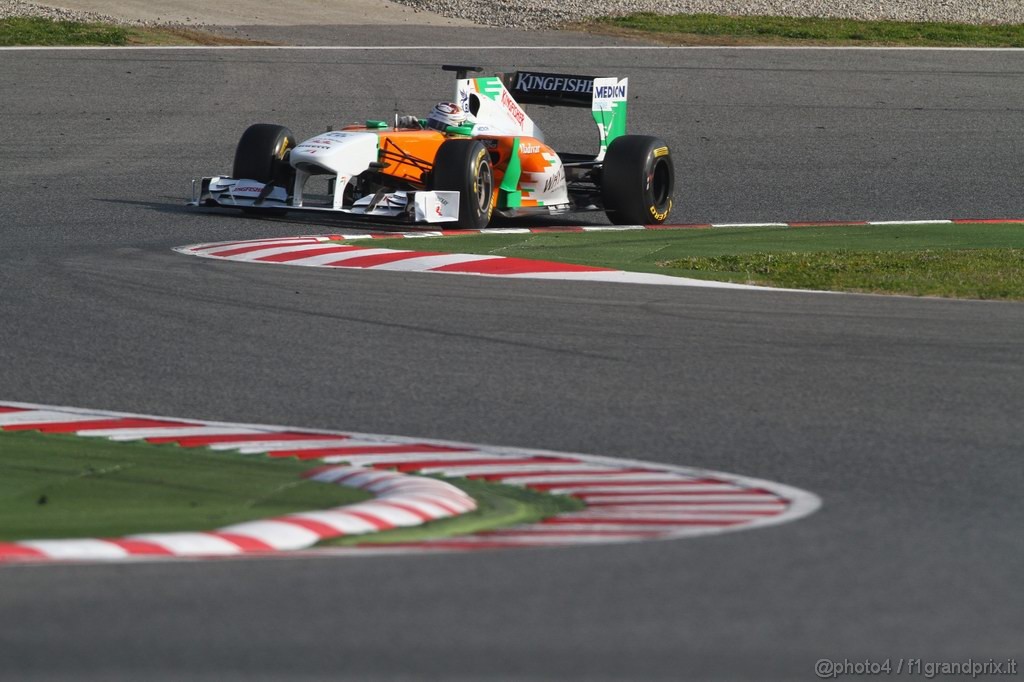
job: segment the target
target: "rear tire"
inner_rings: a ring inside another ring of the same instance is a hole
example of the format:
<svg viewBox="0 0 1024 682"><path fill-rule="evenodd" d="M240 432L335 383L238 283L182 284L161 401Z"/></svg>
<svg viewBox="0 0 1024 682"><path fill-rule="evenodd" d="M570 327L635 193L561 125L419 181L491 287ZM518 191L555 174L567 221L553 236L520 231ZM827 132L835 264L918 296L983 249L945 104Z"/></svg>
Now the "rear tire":
<svg viewBox="0 0 1024 682"><path fill-rule="evenodd" d="M286 160L288 151L296 145L296 139L293 133L286 127L274 124L254 124L244 132L236 148L232 176L237 179L248 179L284 187L291 192L294 170Z"/></svg>
<svg viewBox="0 0 1024 682"><path fill-rule="evenodd" d="M609 145L604 160L602 175L602 196L608 217L614 224L663 224L668 217L673 207L674 168L669 148L663 140L652 136L626 135L617 138Z"/></svg>
<svg viewBox="0 0 1024 682"><path fill-rule="evenodd" d="M489 224L494 208L494 175L487 149L478 140L445 140L438 150L434 161L432 189L440 191L456 191L460 192L459 218L456 224L460 229L482 229Z"/></svg>

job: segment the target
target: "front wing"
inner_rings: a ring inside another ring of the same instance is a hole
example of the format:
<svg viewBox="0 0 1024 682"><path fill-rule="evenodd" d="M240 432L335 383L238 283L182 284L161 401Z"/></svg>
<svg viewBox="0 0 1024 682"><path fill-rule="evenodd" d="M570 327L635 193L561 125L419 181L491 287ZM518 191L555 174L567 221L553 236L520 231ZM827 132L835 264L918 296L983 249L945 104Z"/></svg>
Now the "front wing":
<svg viewBox="0 0 1024 682"><path fill-rule="evenodd" d="M348 207L334 208L328 205L294 205L286 188L245 179L237 179L221 176L213 176L193 180L191 201L187 205L196 206L215 206L255 211L259 210L332 213L355 217L369 217L414 223L442 223L457 222L459 217L459 191L408 191L380 192L360 198Z"/></svg>

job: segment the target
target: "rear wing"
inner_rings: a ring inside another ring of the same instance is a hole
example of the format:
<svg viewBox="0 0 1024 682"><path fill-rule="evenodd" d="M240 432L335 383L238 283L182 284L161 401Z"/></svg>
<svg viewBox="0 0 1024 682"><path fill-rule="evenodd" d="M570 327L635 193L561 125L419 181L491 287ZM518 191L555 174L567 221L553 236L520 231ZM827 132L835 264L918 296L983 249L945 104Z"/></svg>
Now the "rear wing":
<svg viewBox="0 0 1024 682"><path fill-rule="evenodd" d="M508 74L498 74L502 81L515 98L523 104L533 104L570 107L591 107L592 95L595 83L595 77L559 74L518 71Z"/></svg>
<svg viewBox="0 0 1024 682"><path fill-rule="evenodd" d="M519 71L492 77L467 78L468 71L480 71L477 67L444 66L444 70L457 71L456 101L477 118L478 132L485 132L490 127L497 131L526 134L543 139L543 135L520 105L535 104L550 106L590 108L599 133L600 147L597 160L603 160L607 147L613 140L626 132L628 97L628 78L598 78L586 76Z"/></svg>

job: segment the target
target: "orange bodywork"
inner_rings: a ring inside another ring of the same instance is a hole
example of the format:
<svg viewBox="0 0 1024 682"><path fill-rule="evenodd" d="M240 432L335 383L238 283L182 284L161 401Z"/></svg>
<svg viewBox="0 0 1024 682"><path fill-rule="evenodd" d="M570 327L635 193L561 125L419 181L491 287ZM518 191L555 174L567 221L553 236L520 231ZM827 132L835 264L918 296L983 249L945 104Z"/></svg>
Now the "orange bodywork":
<svg viewBox="0 0 1024 682"><path fill-rule="evenodd" d="M388 165L379 172L383 174L419 187L426 187L426 174L430 172L439 147L449 136L434 130L410 130L378 129L355 126L345 126L342 130L373 132L379 136L379 150L378 161ZM535 206L539 203L530 196L530 189L522 183L532 177L539 177L549 170L557 157L556 153L541 141L531 137L501 136L476 138L488 149L494 176L495 205L499 205L500 187L514 155L518 153L521 177L517 179L517 188L522 190L521 206Z"/></svg>
<svg viewBox="0 0 1024 682"><path fill-rule="evenodd" d="M387 175L419 185L424 184L424 174L432 169L437 150L446 139L445 135L437 131L429 130L419 131L389 131L379 133L379 161L389 164L382 172Z"/></svg>

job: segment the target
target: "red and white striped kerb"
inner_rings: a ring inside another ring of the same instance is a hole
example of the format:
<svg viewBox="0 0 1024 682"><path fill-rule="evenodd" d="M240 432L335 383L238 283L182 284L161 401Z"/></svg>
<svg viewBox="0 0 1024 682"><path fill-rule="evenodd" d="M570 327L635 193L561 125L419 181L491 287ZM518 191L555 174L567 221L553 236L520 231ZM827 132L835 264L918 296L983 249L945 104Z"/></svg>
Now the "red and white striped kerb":
<svg viewBox="0 0 1024 682"><path fill-rule="evenodd" d="M328 235L199 244L174 248L179 253L206 258L239 262L313 267L436 273L536 279L550 279L713 288L766 290L765 288L732 283L693 279L650 273L630 272L601 267L504 256L412 251L341 244L333 240L344 235Z"/></svg>
<svg viewBox="0 0 1024 682"><path fill-rule="evenodd" d="M318 554L358 555L384 552L457 551L622 542L682 538L775 525L802 518L820 507L820 500L811 493L773 482L725 473L618 458L355 433L185 420L14 403L0 403L0 427L5 431L23 429L146 442L267 456L319 460L326 465L310 474L317 480L360 486L378 495L376 500L324 512L310 512L232 526L210 533L177 533L134 536L130 538L16 542L0 545L0 560L115 559L137 555L202 556L300 550L324 538L409 525L471 510L474 502L464 493L430 477L463 478L523 487L539 493L570 496L584 503L585 508L530 523L459 536L396 544L309 550Z"/></svg>

